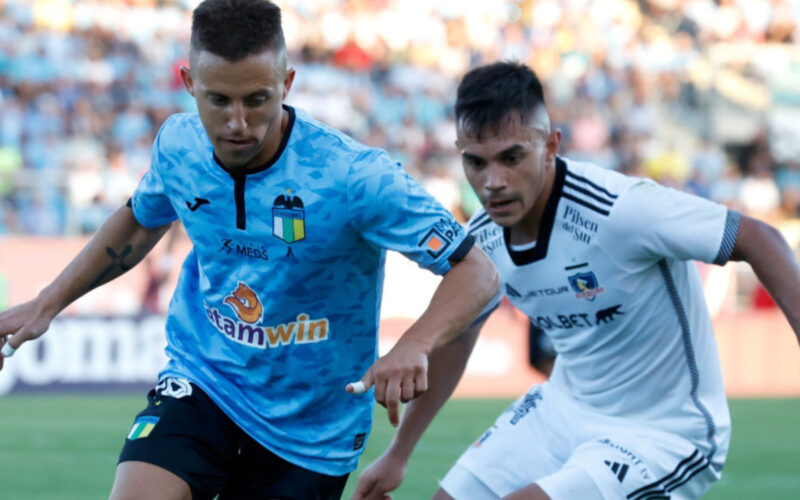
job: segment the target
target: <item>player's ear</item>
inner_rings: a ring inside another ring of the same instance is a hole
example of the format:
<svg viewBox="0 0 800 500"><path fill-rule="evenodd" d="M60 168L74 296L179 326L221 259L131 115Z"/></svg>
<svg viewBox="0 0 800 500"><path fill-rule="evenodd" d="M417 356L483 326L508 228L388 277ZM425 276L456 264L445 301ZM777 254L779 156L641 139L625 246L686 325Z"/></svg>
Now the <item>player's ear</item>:
<svg viewBox="0 0 800 500"><path fill-rule="evenodd" d="M554 162L559 150L560 144L562 137L562 132L558 129L553 129L548 136L546 144L546 160L549 162Z"/></svg>
<svg viewBox="0 0 800 500"><path fill-rule="evenodd" d="M286 70L286 75L284 79L283 84L284 88L283 89L282 100L285 100L290 90L294 80L296 72L294 68L290 67Z"/></svg>
<svg viewBox="0 0 800 500"><path fill-rule="evenodd" d="M195 95L192 76L191 75L190 68L186 66L181 66L180 71L180 75L183 83L188 93L194 97Z"/></svg>

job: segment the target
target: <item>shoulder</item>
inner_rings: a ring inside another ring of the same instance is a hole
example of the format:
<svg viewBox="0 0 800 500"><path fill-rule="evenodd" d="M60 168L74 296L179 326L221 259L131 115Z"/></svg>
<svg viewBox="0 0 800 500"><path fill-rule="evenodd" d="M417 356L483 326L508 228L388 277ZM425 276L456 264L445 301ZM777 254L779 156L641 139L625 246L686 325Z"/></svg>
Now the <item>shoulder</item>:
<svg viewBox="0 0 800 500"><path fill-rule="evenodd" d="M491 222L491 220L485 208L481 208L473 214L467 223L467 230L471 232L480 228Z"/></svg>
<svg viewBox="0 0 800 500"><path fill-rule="evenodd" d="M198 129L202 131L202 124L199 115L196 113L178 113L169 116L162 125L159 134L166 135L185 133L195 133Z"/></svg>
<svg viewBox="0 0 800 500"><path fill-rule="evenodd" d="M160 149L178 149L188 146L194 146L205 134L203 127L198 114L194 113L181 113L171 115L165 120L160 129L156 141L156 146Z"/></svg>
<svg viewBox="0 0 800 500"><path fill-rule="evenodd" d="M197 162L206 155L210 158L213 151L211 143L206 133L198 114L194 113L173 114L164 121L154 141L152 152L151 170L157 170L163 173L169 172L181 172L181 169Z"/></svg>
<svg viewBox="0 0 800 500"><path fill-rule="evenodd" d="M563 196L583 209L587 209L597 215L608 217L619 210L622 200L630 197L631 191L642 185L656 185L652 180L628 176L613 170L608 169L589 163L563 159L566 165L563 190Z"/></svg>
<svg viewBox="0 0 800 500"><path fill-rule="evenodd" d="M317 120L304 111L296 108L292 108L295 114L294 132L295 136L294 147L305 156L313 158L319 161L334 162L341 162L348 159L351 164L363 157L376 156L383 151L362 144L345 133Z"/></svg>
<svg viewBox="0 0 800 500"><path fill-rule="evenodd" d="M467 232L475 238L477 244L485 251L496 248L498 240L502 242L503 238L503 232L502 228L493 222L484 208L480 208L470 219L467 224Z"/></svg>
<svg viewBox="0 0 800 500"><path fill-rule="evenodd" d="M328 183L341 182L348 186L366 186L381 180L387 174L400 175L403 169L383 150L365 145L352 138L345 133L315 119L303 110L292 108L295 114L290 150L300 164L311 169L325 169L324 181ZM381 190L393 182L384 179L381 183Z"/></svg>

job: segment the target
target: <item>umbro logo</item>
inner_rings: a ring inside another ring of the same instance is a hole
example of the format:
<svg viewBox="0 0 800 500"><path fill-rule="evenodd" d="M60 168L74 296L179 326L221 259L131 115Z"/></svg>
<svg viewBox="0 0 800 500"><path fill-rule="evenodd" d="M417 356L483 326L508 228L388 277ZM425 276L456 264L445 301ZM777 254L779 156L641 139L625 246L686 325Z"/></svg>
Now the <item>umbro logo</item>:
<svg viewBox="0 0 800 500"><path fill-rule="evenodd" d="M195 197L195 201L193 205L190 201L186 201L186 205L189 210L193 212L203 205L210 204L209 200L203 198Z"/></svg>
<svg viewBox="0 0 800 500"><path fill-rule="evenodd" d="M622 464L618 462L613 462L606 460L604 462L611 470L616 476L619 482L623 482L629 468L629 465L625 464Z"/></svg>

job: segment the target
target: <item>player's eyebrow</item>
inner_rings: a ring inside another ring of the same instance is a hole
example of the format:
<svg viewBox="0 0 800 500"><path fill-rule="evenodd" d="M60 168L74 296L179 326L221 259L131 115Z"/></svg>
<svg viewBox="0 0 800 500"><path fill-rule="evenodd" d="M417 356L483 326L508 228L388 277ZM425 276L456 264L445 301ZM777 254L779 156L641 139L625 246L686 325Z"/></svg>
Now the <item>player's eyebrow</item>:
<svg viewBox="0 0 800 500"><path fill-rule="evenodd" d="M462 152L462 157L467 160L473 161L484 161L484 160L481 156L466 152Z"/></svg>
<svg viewBox="0 0 800 500"><path fill-rule="evenodd" d="M272 94L271 90L265 89L260 89L245 95L244 99L259 97L264 97L269 98ZM210 90L205 90L204 93L207 97L222 97L230 99L230 96L216 91Z"/></svg>
<svg viewBox="0 0 800 500"><path fill-rule="evenodd" d="M260 89L258 90L253 92L246 95L245 99L249 98L258 97L265 97L269 98L272 94L271 90L265 89Z"/></svg>
<svg viewBox="0 0 800 500"><path fill-rule="evenodd" d="M520 144L516 144L504 150L503 150L496 155L497 158L501 158L506 157L512 155L516 153L523 152L525 151L525 147Z"/></svg>
<svg viewBox="0 0 800 500"><path fill-rule="evenodd" d="M501 151L495 155L495 158L500 159L507 157L516 153L523 152L525 151L525 147L521 144L515 144ZM461 154L464 159L472 161L486 161L483 157L464 151Z"/></svg>
<svg viewBox="0 0 800 500"><path fill-rule="evenodd" d="M216 100L222 102L230 102L232 98L228 95L220 92L210 90L206 90L202 92L206 98L210 100Z"/></svg>

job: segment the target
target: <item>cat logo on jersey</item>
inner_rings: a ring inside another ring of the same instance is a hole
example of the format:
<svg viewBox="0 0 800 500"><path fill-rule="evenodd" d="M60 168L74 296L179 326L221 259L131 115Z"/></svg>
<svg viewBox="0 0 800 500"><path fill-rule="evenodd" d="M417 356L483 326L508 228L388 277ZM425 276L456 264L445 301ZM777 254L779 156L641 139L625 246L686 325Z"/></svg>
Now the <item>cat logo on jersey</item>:
<svg viewBox="0 0 800 500"><path fill-rule="evenodd" d="M604 292L604 289L600 286L596 275L591 271L587 272L580 272L568 277L569 282L573 289L577 292L575 296L580 299L584 298L593 301L596 297L598 295Z"/></svg>
<svg viewBox="0 0 800 500"><path fill-rule="evenodd" d="M305 239L304 203L298 196L292 196L290 193L286 195L279 195L275 200L273 207L273 235L285 242L290 244Z"/></svg>
<svg viewBox="0 0 800 500"><path fill-rule="evenodd" d="M224 303L231 307L240 320L250 323L255 323L260 320L263 310L261 302L256 293L243 282L239 282L235 291L224 299Z"/></svg>

